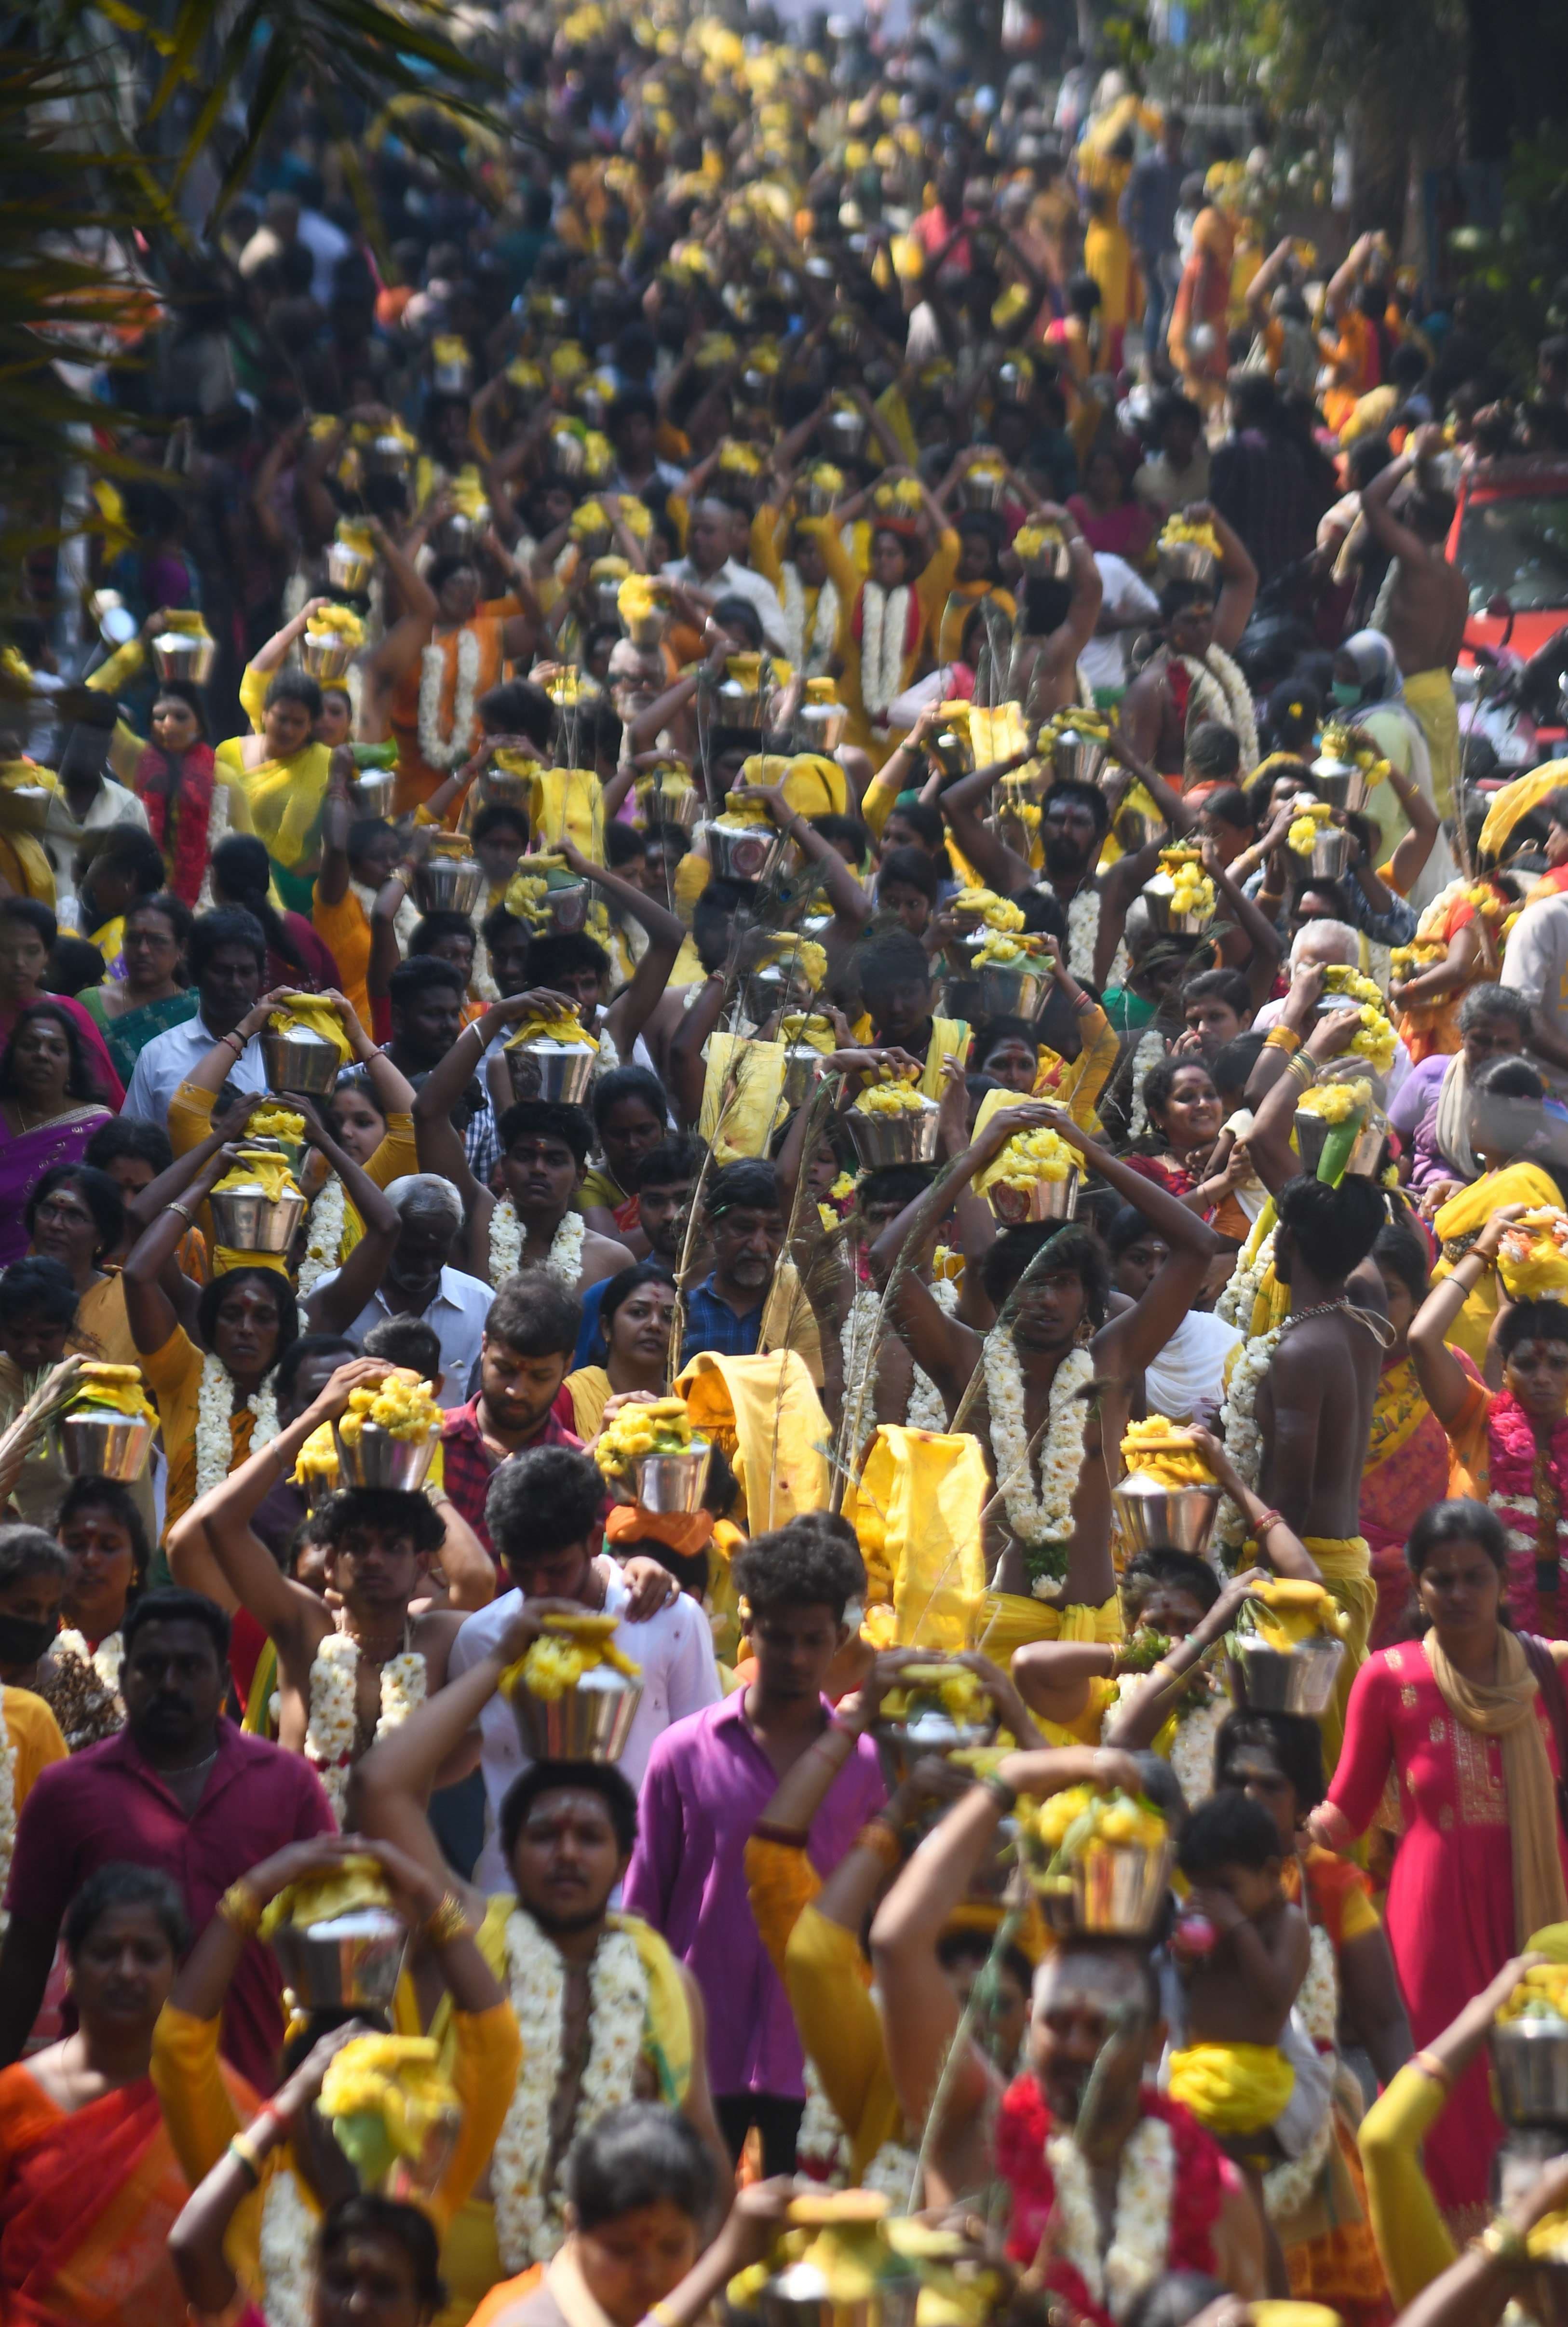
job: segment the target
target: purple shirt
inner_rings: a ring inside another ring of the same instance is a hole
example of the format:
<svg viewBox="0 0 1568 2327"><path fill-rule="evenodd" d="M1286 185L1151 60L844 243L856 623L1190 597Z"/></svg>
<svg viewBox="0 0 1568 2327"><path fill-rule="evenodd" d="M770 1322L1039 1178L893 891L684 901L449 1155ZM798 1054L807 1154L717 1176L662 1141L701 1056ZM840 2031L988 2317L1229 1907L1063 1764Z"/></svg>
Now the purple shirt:
<svg viewBox="0 0 1568 2327"><path fill-rule="evenodd" d="M1450 1054L1439 1053L1423 1060L1412 1069L1388 1109L1389 1123L1409 1145L1413 1158L1411 1186L1419 1192L1439 1179L1458 1177L1453 1167L1439 1148L1436 1135L1436 1114L1441 1088L1452 1060Z"/></svg>
<svg viewBox="0 0 1568 2327"><path fill-rule="evenodd" d="M786 1990L769 1960L751 1911L744 1866L745 1846L778 1787L778 1777L744 1716L744 1687L714 1705L671 1725L653 1745L639 1799L639 1837L624 1885L624 1905L656 1926L698 1981L706 2011L710 2082L715 2096L755 2092L798 2099L804 2092L802 2053ZM816 1815L807 1846L812 1864L824 1877L845 1857L860 1828L885 1802L886 1793L874 1742L863 1736Z"/></svg>
<svg viewBox="0 0 1568 2327"><path fill-rule="evenodd" d="M14 1917L57 1930L70 1901L89 1874L111 1860L155 1868L171 1877L182 1894L194 1938L201 1936L229 1885L285 1845L337 1830L322 1783L303 1756L247 1734L225 1719L218 1724L218 1756L195 1813L190 1818L125 1731L49 1767L36 1780L20 1814L5 1904ZM258 2090L272 2091L284 2028L279 1970L269 1948L253 1939L245 1948L225 2003L222 2053Z"/></svg>

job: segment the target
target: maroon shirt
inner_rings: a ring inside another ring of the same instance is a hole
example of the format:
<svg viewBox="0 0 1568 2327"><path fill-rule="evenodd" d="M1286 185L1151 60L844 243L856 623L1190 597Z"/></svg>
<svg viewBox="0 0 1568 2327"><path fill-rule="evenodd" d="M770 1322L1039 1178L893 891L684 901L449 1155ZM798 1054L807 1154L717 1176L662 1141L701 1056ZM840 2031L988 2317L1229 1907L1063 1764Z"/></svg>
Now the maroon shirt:
<svg viewBox="0 0 1568 2327"><path fill-rule="evenodd" d="M471 1528L493 1560L498 1559L484 1520L489 1485L496 1471L486 1450L477 1416L478 1397L466 1405L447 1413L442 1430L444 1492ZM541 1432L518 1453L544 1445L581 1449L583 1441L563 1423L553 1407Z"/></svg>
<svg viewBox="0 0 1568 2327"><path fill-rule="evenodd" d="M109 1861L156 1868L173 1878L182 1894L194 1938L209 1924L228 1886L285 1845L337 1829L320 1780L303 1757L243 1733L228 1720L219 1722L218 1756L197 1810L189 1819L126 1731L49 1767L37 1779L20 1814L5 1906L13 1916L57 1930L71 1898L89 1875ZM244 1949L223 2010L222 2053L258 2090L273 2091L284 2029L278 1966L269 1949L254 1939Z"/></svg>

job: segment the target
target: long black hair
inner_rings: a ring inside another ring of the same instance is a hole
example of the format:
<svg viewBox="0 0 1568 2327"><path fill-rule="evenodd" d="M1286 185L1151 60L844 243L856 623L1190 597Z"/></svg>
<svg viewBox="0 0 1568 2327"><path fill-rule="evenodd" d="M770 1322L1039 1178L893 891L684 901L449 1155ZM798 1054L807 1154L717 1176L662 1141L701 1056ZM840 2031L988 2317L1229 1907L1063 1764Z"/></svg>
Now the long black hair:
<svg viewBox="0 0 1568 2327"><path fill-rule="evenodd" d="M250 911L261 924L269 948L306 978L311 974L281 915L269 902L270 865L265 843L253 835L233 833L224 836L211 854L211 868L215 884L233 905Z"/></svg>

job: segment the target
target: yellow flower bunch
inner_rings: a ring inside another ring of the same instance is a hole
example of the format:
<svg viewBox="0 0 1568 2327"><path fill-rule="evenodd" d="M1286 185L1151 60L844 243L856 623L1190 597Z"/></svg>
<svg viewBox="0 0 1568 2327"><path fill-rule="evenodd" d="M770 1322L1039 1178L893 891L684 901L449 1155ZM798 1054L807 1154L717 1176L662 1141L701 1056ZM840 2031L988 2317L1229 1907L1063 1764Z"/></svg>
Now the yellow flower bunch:
<svg viewBox="0 0 1568 2327"><path fill-rule="evenodd" d="M609 476L614 465L614 452L610 441L602 432L590 429L583 435L585 473L591 480L601 481Z"/></svg>
<svg viewBox="0 0 1568 2327"><path fill-rule="evenodd" d="M1314 1115L1331 1126L1345 1123L1357 1114L1365 1115L1370 1111L1373 1096L1370 1082L1358 1079L1351 1083L1337 1082L1312 1086L1300 1095L1296 1102L1296 1112Z"/></svg>
<svg viewBox="0 0 1568 2327"><path fill-rule="evenodd" d="M613 580L618 583L629 577L631 570L627 558L615 555L608 555L595 558L590 565L590 579L596 584Z"/></svg>
<svg viewBox="0 0 1568 2327"><path fill-rule="evenodd" d="M989 929L1004 931L1017 931L1024 927L1024 916L1022 909L1012 899L1004 899L984 886L968 886L959 891L952 900L948 910L962 918L977 920Z"/></svg>
<svg viewBox="0 0 1568 2327"><path fill-rule="evenodd" d="M1350 1621L1326 1590L1318 1584L1278 1577L1261 1579L1253 1588L1247 1603L1250 1624L1266 1646L1284 1653L1315 1635L1344 1639Z"/></svg>
<svg viewBox="0 0 1568 2327"><path fill-rule="evenodd" d="M1390 952L1390 975L1395 983L1404 983L1446 957L1446 943L1442 939L1423 939L1418 935L1409 945L1392 949Z"/></svg>
<svg viewBox="0 0 1568 2327"><path fill-rule="evenodd" d="M1390 772L1387 760L1365 743L1357 743L1353 729L1341 723L1330 721L1323 728L1321 740L1321 752L1324 758L1335 760L1343 764L1354 764L1366 774L1370 788L1386 780Z"/></svg>
<svg viewBox="0 0 1568 2327"><path fill-rule="evenodd" d="M597 499L589 499L580 503L573 512L568 523L568 531L571 537L579 543L608 534L611 530L610 518Z"/></svg>
<svg viewBox="0 0 1568 2327"><path fill-rule="evenodd" d="M665 594L662 586L644 574L630 574L621 584L617 595L618 613L629 626L662 613Z"/></svg>
<svg viewBox="0 0 1568 2327"><path fill-rule="evenodd" d="M1169 909L1174 913L1212 919L1217 907L1217 894L1213 882L1203 868L1199 853L1190 848L1171 847L1161 851L1160 865L1173 882Z"/></svg>
<svg viewBox="0 0 1568 2327"><path fill-rule="evenodd" d="M725 796L723 816L716 821L731 826L766 827L770 821L766 803L756 790L741 786ZM779 780L762 776L761 781Z"/></svg>
<svg viewBox="0 0 1568 2327"><path fill-rule="evenodd" d="M285 1106L270 1104L253 1111L247 1125L247 1137L273 1137L284 1142L298 1143L303 1140L305 1126L303 1117Z"/></svg>
<svg viewBox="0 0 1568 2327"><path fill-rule="evenodd" d="M934 1696L957 1727L982 1726L991 1720L994 1706L988 1691L976 1675L960 1664L931 1663L902 1667L896 1687L884 1692L880 1712L890 1720L909 1719Z"/></svg>
<svg viewBox="0 0 1568 2327"><path fill-rule="evenodd" d="M806 473L805 481L823 493L835 497L843 491L845 482L844 472L834 464L825 461L819 461L812 465Z"/></svg>
<svg viewBox="0 0 1568 2327"><path fill-rule="evenodd" d="M356 649L364 642L365 632L364 624L357 613L348 606L333 603L320 607L310 617L306 626L306 634L313 639L334 640Z"/></svg>
<svg viewBox="0 0 1568 2327"><path fill-rule="evenodd" d="M620 519L637 540L646 542L651 536L653 522L651 513L643 501L633 496L623 494L620 499L618 511Z"/></svg>
<svg viewBox="0 0 1568 2327"><path fill-rule="evenodd" d="M337 1479L340 1469L339 1454L331 1424L324 1422L311 1433L299 1451L293 1475L294 1483L303 1485L312 1478Z"/></svg>
<svg viewBox="0 0 1568 2327"><path fill-rule="evenodd" d="M546 690L557 707L573 708L596 698L600 692L596 684L583 676L575 666L558 670L547 682Z"/></svg>
<svg viewBox="0 0 1568 2327"><path fill-rule="evenodd" d="M825 949L814 939L784 938L772 941L767 958L768 964L787 967L800 977L815 995L819 989L826 974L827 959Z"/></svg>
<svg viewBox="0 0 1568 2327"><path fill-rule="evenodd" d="M1491 923L1500 922L1512 908L1512 900L1501 897L1489 883L1480 882L1464 890L1464 897L1479 917Z"/></svg>
<svg viewBox="0 0 1568 2327"><path fill-rule="evenodd" d="M556 382L568 383L579 378L589 369L589 359L578 342L568 341L562 342L551 350L548 360L551 376Z"/></svg>
<svg viewBox="0 0 1568 2327"><path fill-rule="evenodd" d="M453 334L441 334L432 341L432 354L434 363L440 367L469 362L469 350L465 341L461 336Z"/></svg>
<svg viewBox="0 0 1568 2327"><path fill-rule="evenodd" d="M597 1464L607 1477L626 1477L638 1461L646 1455L685 1453L694 1445L691 1421L685 1401L675 1396L621 1407L607 1425L594 1449Z"/></svg>
<svg viewBox="0 0 1568 2327"><path fill-rule="evenodd" d="M919 513L923 502L919 484L914 479L901 479L890 483L879 484L873 493L873 505L880 510L911 516Z"/></svg>
<svg viewBox="0 0 1568 2327"><path fill-rule="evenodd" d="M1336 964L1327 966L1323 973L1327 993L1350 997L1362 1005L1379 1009L1383 1008L1383 995L1377 986L1357 968L1349 965Z"/></svg>
<svg viewBox="0 0 1568 2327"><path fill-rule="evenodd" d="M379 1385L357 1388L350 1392L349 1409L338 1424L339 1434L347 1445L357 1444L368 1422L373 1424L401 1443L416 1443L439 1434L443 1412L432 1393L431 1384L408 1369L397 1369Z"/></svg>
<svg viewBox="0 0 1568 2327"><path fill-rule="evenodd" d="M1059 547L1063 537L1059 528L1043 522L1034 521L1021 527L1013 539L1013 547L1022 562L1027 565L1048 550L1053 550Z"/></svg>
<svg viewBox="0 0 1568 2327"><path fill-rule="evenodd" d="M111 1411L127 1418L141 1418L156 1425L157 1413L145 1396L140 1366L110 1364L105 1361L84 1360L68 1395L67 1413L85 1408L99 1412Z"/></svg>
<svg viewBox="0 0 1568 2327"><path fill-rule="evenodd" d="M1568 1288L1568 1214L1554 1207L1535 1207L1506 1229L1499 1247L1498 1266L1505 1289L1512 1300L1561 1298Z"/></svg>
<svg viewBox="0 0 1568 2327"><path fill-rule="evenodd" d="M351 1855L321 1874L303 1876L277 1893L264 1911L258 1927L258 1936L265 1941L286 1923L303 1930L370 1908L388 1909L392 1902L379 1862L367 1855Z"/></svg>
<svg viewBox="0 0 1568 2327"><path fill-rule="evenodd" d="M1332 809L1327 802L1315 801L1298 801L1298 812L1289 827L1287 836L1288 845L1297 854L1310 855L1319 832L1331 822Z"/></svg>
<svg viewBox="0 0 1568 2327"><path fill-rule="evenodd" d="M512 385L524 392L536 395L541 393L546 384L543 369L534 360L521 356L512 360L506 368L506 378Z"/></svg>
<svg viewBox="0 0 1568 2327"><path fill-rule="evenodd" d="M922 1095L913 1082L903 1080L886 1080L871 1085L862 1091L854 1103L855 1111L873 1117L890 1117L923 1111L930 1103Z"/></svg>
<svg viewBox="0 0 1568 2327"><path fill-rule="evenodd" d="M1500 2023L1526 2018L1568 2021L1568 1965L1547 1963L1535 1966L1527 1970L1498 2015Z"/></svg>
<svg viewBox="0 0 1568 2327"><path fill-rule="evenodd" d="M739 351L735 340L727 332L715 331L705 333L699 341L695 353L695 365L699 371L716 370L733 361Z"/></svg>
<svg viewBox="0 0 1568 2327"><path fill-rule="evenodd" d="M1078 1152L1049 1126L1016 1135L1009 1140L1000 1154L993 1177L1001 1183L1025 1192L1041 1182L1059 1183L1081 1164Z"/></svg>
<svg viewBox="0 0 1568 2327"><path fill-rule="evenodd" d="M805 683L803 701L810 705L835 705L840 700L836 683L831 677L807 678Z"/></svg>
<svg viewBox="0 0 1568 2327"><path fill-rule="evenodd" d="M1218 559L1223 557L1220 544L1211 524L1192 525L1180 513L1173 512L1166 520L1160 535L1156 548L1168 548L1181 546L1196 545L1207 550Z"/></svg>
<svg viewBox="0 0 1568 2327"><path fill-rule="evenodd" d="M350 519L345 518L339 520L335 528L335 539L342 546L361 556L371 556L376 553L374 540L367 527Z"/></svg>
<svg viewBox="0 0 1568 2327"><path fill-rule="evenodd" d="M1031 933L1017 933L998 930L988 932L971 958L973 967L1014 967L1021 964L1042 961L1045 957L1037 936Z"/></svg>
<svg viewBox="0 0 1568 2327"><path fill-rule="evenodd" d="M619 1618L583 1612L581 1615L560 1613L545 1617L546 1631L531 1644L524 1658L503 1673L498 1687L509 1700L519 1688L542 1701L554 1702L577 1685L586 1672L605 1664L630 1679L640 1678L641 1668L616 1647L612 1638Z"/></svg>
<svg viewBox="0 0 1568 2327"><path fill-rule="evenodd" d="M754 445L737 440L727 440L720 450L719 467L721 472L753 479L761 474L764 467L762 456Z"/></svg>
<svg viewBox="0 0 1568 2327"><path fill-rule="evenodd" d="M1212 1473L1194 1445L1190 1432L1156 1413L1131 1425L1121 1442L1121 1453L1128 1470L1148 1472L1170 1488L1213 1482Z"/></svg>
<svg viewBox="0 0 1568 2327"><path fill-rule="evenodd" d="M1041 732L1041 743L1047 748L1052 741L1069 734L1081 739L1108 744L1111 733L1110 725L1104 714L1096 709L1079 706L1068 706L1055 713Z"/></svg>
<svg viewBox="0 0 1568 2327"><path fill-rule="evenodd" d="M1350 1048L1357 1055L1366 1058L1377 1074L1386 1075L1394 1062L1397 1041L1395 1031L1382 1009L1363 1004L1358 1012L1361 1031L1354 1037Z"/></svg>
<svg viewBox="0 0 1568 2327"><path fill-rule="evenodd" d="M412 2161L421 2158L432 2133L459 2114L458 2093L439 2068L439 2046L434 2039L374 2034L352 2039L331 2061L322 2081L318 2104L322 2114L331 2121L350 2158L375 2166L374 2128L367 2125L354 2137L345 2138L341 2121L358 2117L375 2120L392 2154Z"/></svg>
<svg viewBox="0 0 1568 2327"><path fill-rule="evenodd" d="M858 1184L858 1179L855 1174L846 1172L841 1172L828 1191L829 1197L836 1201L846 1201L854 1196Z"/></svg>
<svg viewBox="0 0 1568 2327"><path fill-rule="evenodd" d="M1018 1807L1021 1823L1025 1823L1039 1842L1070 1865L1094 1842L1155 1848L1167 1838L1166 1822L1146 1801L1118 1790L1104 1795L1085 1784L1052 1794L1037 1806L1022 1797Z"/></svg>

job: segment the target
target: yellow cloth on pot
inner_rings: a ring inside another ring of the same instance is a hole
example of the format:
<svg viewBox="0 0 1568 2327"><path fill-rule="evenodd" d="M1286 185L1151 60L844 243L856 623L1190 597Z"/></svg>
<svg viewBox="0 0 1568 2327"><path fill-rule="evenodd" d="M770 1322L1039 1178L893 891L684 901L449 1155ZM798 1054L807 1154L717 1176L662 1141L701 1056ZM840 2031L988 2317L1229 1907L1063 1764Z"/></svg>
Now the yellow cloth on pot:
<svg viewBox="0 0 1568 2327"><path fill-rule="evenodd" d="M1058 1607L1025 1595L988 1592L982 1603L982 1629L977 1646L991 1660L1006 1669L1018 1649L1041 1640L1115 1641L1125 1637L1120 1601L1115 1595L1097 1608L1085 1603Z"/></svg>
<svg viewBox="0 0 1568 2327"><path fill-rule="evenodd" d="M1345 1717L1350 1686L1367 1656L1370 1631L1377 1603L1377 1586L1372 1577L1370 1550L1365 1537L1340 1539L1303 1537L1303 1544L1320 1570L1324 1586L1349 1622L1344 1636L1346 1650L1331 1702L1321 1718L1325 1782L1332 1777L1343 1740Z"/></svg>
<svg viewBox="0 0 1568 2327"><path fill-rule="evenodd" d="M285 1156L243 1149L234 1165L213 1187L213 1194L261 1186L269 1202L276 1202L287 1196L300 1192Z"/></svg>
<svg viewBox="0 0 1568 2327"><path fill-rule="evenodd" d="M1562 1192L1541 1166L1517 1160L1487 1174L1446 1201L1433 1217L1433 1231L1442 1245L1478 1235L1496 1211L1518 1203L1532 1209L1559 1206ZM1484 1367L1490 1328L1498 1309L1498 1286L1496 1274L1489 1271L1470 1292L1446 1338L1451 1345L1469 1355L1479 1369ZM1451 1275L1457 1257L1451 1259L1445 1250L1431 1272L1434 1285Z"/></svg>
<svg viewBox="0 0 1568 2327"><path fill-rule="evenodd" d="M717 1032L709 1038L698 1135L714 1148L715 1163L721 1164L741 1157L765 1158L779 1113L788 1061L784 1043ZM735 1070L733 1087L726 1093L733 1066Z"/></svg>
<svg viewBox="0 0 1568 2327"><path fill-rule="evenodd" d="M971 1435L934 1434L890 1424L877 1427L860 1480L846 1491L843 1514L856 1529L870 1577L886 1586L874 1596L891 1599L896 1616L898 1645L961 1652L975 1642L986 1580L979 1520L990 1491L980 1442Z"/></svg>
<svg viewBox="0 0 1568 2327"><path fill-rule="evenodd" d="M967 1022L934 1018L925 1068L918 1087L922 1096L939 1101L944 1087L942 1067L945 1053L956 1057L961 1065L966 1061L971 1030Z"/></svg>
<svg viewBox="0 0 1568 2327"><path fill-rule="evenodd" d="M285 1255L259 1249L234 1248L219 1246L214 1248L212 1257L212 1276L217 1277L239 1268L257 1267L271 1269L288 1277L290 1273Z"/></svg>
<svg viewBox="0 0 1568 2327"><path fill-rule="evenodd" d="M322 996L302 993L291 993L273 1014L269 1024L277 1032L296 1024L333 1043L344 1066L350 1062L353 1051L335 1006Z"/></svg>
<svg viewBox="0 0 1568 2327"><path fill-rule="evenodd" d="M591 769L556 767L546 770L535 769L531 776L529 813L536 840L553 847L566 837L593 863L604 863L602 787Z"/></svg>
<svg viewBox="0 0 1568 2327"><path fill-rule="evenodd" d="M1290 2100L1295 2080L1293 2069L1277 2046L1214 2042L1193 2044L1171 2054L1168 2086L1169 2098L1186 2107L1207 2131L1220 2138L1261 2132L1273 2125Z"/></svg>
<svg viewBox="0 0 1568 2327"><path fill-rule="evenodd" d="M717 1442L733 1468L744 1499L746 1525L752 1536L784 1524L801 1512L827 1507L830 1478L826 1452L833 1435L801 1354L793 1350L751 1356L701 1351L683 1369L673 1388L686 1400L695 1433Z"/></svg>
<svg viewBox="0 0 1568 2327"><path fill-rule="evenodd" d="M826 814L845 815L847 803L847 778L837 762L818 753L802 752L789 759L781 787L785 798L794 811L808 818Z"/></svg>

